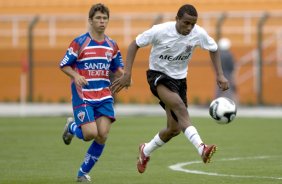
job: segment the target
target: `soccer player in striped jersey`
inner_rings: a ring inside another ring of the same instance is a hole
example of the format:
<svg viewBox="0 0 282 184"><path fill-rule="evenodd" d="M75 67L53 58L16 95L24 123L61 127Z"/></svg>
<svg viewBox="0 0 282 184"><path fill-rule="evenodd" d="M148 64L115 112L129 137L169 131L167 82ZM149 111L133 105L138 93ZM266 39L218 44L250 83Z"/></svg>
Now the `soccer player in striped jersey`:
<svg viewBox="0 0 282 184"><path fill-rule="evenodd" d="M112 124L115 120L115 113L113 105L114 101L110 88L111 82L109 76L110 71L119 77L123 74L123 62L119 48L116 42L104 34L106 28L109 20L109 9L104 5L100 3L92 6L89 12L88 23L89 21L89 31L86 33L79 36L72 41L65 55L60 64L60 67L63 72L71 78L72 105L74 118L68 118L63 133L63 140L65 144L69 145L74 136L84 141L92 141L78 172L77 179L78 182L87 182L92 180L88 174L98 160L102 153Z"/></svg>
<svg viewBox="0 0 282 184"><path fill-rule="evenodd" d="M177 11L176 21L171 21L156 25L138 35L134 41L129 45L127 55L124 75L113 83L111 87L113 93L118 92L123 88L130 85L133 63L137 52L140 47L144 47L148 45L152 45L149 61L149 69L147 72L147 78L151 91L160 101L160 105L165 109L167 117L166 127L158 132L150 141L139 145L139 155L137 163L137 169L141 174L145 171L151 153L165 144L172 138L178 135L182 131L185 136L196 148L204 163L208 163L217 147L213 144L209 145L204 144L197 130L193 125L188 112L186 79L188 71L188 64L196 47L208 50L215 70L217 83L222 90L228 90L228 82L223 73L217 45L213 38L211 38L203 28L196 24L197 22L198 14L194 6L189 4L185 4Z"/></svg>

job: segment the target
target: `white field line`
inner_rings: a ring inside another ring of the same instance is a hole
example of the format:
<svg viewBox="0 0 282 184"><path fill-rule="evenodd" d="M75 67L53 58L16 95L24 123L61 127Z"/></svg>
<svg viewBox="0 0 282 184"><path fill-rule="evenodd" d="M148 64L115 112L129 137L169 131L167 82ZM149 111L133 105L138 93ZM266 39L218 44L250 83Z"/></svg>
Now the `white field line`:
<svg viewBox="0 0 282 184"><path fill-rule="evenodd" d="M213 176L227 177L240 178L250 178L267 179L282 180L282 176L280 177L262 176L243 175L226 174L220 173L208 172L197 170L192 170L184 168L182 167L194 164L202 164L202 161L191 161L189 162L177 163L177 164L169 166L169 168L175 171L185 172L188 173L193 174L197 174ZM239 160L258 159L264 159L271 158L271 156L259 156L255 157L240 157L236 158L222 159L218 161L230 161Z"/></svg>

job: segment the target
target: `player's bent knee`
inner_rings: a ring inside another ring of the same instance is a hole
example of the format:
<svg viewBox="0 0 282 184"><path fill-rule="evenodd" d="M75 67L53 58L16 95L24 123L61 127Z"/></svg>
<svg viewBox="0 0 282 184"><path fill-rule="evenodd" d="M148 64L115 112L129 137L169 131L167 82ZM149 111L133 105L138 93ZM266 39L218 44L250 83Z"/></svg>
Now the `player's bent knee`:
<svg viewBox="0 0 282 184"><path fill-rule="evenodd" d="M107 135L101 135L99 134L96 139L96 141L97 139L99 143L103 143L104 144L105 143L107 139Z"/></svg>
<svg viewBox="0 0 282 184"><path fill-rule="evenodd" d="M95 134L93 133L86 133L84 136L84 140L86 141L90 141L94 139L95 139Z"/></svg>

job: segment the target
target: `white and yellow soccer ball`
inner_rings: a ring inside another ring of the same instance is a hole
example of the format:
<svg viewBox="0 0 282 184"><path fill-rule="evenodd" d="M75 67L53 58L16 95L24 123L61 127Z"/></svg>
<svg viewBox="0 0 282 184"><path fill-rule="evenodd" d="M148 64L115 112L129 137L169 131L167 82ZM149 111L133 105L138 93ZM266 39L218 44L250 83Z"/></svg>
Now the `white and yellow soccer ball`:
<svg viewBox="0 0 282 184"><path fill-rule="evenodd" d="M218 124L227 124L233 121L236 116L237 110L237 109L236 105L234 101L228 98L224 97L220 97L215 99L210 103L209 109L209 113L213 119L215 119Z"/></svg>

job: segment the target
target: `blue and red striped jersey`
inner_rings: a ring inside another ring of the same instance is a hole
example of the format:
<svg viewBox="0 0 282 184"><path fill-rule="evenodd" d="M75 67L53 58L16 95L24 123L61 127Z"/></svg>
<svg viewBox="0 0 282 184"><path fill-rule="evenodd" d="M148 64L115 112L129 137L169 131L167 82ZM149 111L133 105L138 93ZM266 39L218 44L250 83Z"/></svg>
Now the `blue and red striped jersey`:
<svg viewBox="0 0 282 184"><path fill-rule="evenodd" d="M124 66L121 54L118 46L116 42L105 35L105 40L101 42L98 42L92 39L89 33L86 33L78 37L73 40L68 48L66 53L63 59L60 64L60 67L70 66L77 72L81 75L85 77L89 84L82 87L75 85L74 81L71 82L72 98L73 107L78 106L86 102L91 105L96 105L102 103L106 101L114 101L109 87L111 83L109 78L109 74L110 70L114 73L118 68Z"/></svg>

